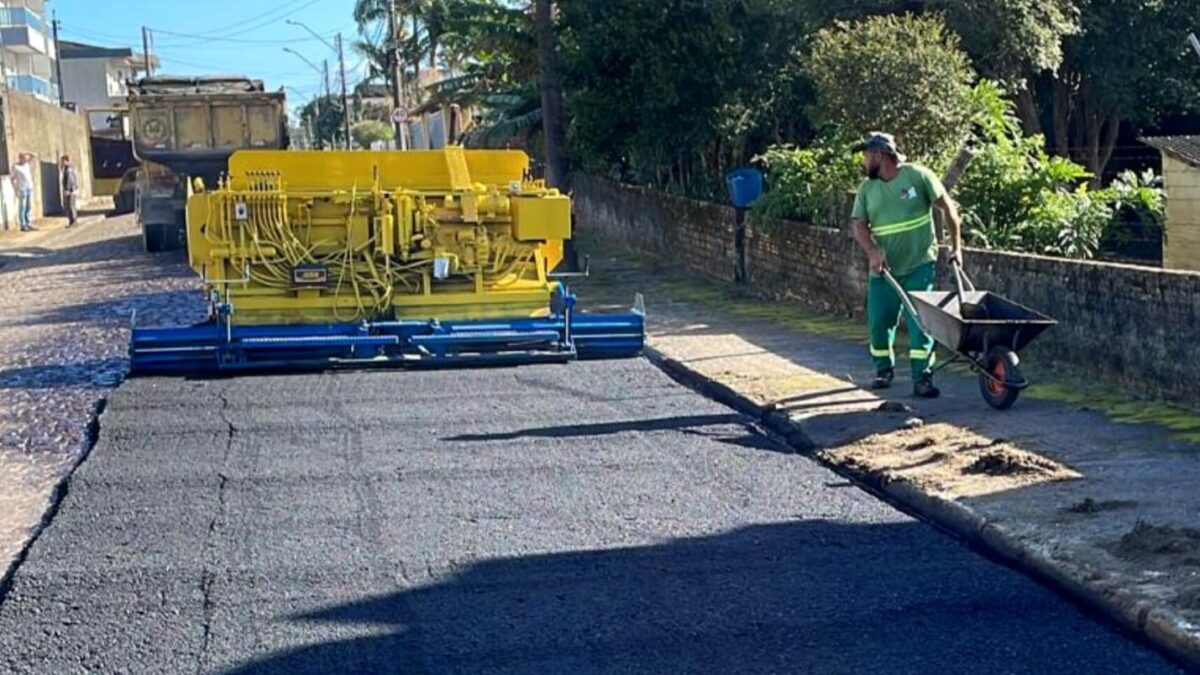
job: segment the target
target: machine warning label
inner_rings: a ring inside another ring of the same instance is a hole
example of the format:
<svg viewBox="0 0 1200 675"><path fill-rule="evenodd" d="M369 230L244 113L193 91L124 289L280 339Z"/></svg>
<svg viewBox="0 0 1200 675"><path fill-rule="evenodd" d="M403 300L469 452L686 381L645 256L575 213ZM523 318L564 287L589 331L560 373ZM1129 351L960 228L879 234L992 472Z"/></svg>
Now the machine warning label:
<svg viewBox="0 0 1200 675"><path fill-rule="evenodd" d="M329 275L327 266L311 264L294 266L292 270L293 283L298 286L325 286L328 282Z"/></svg>

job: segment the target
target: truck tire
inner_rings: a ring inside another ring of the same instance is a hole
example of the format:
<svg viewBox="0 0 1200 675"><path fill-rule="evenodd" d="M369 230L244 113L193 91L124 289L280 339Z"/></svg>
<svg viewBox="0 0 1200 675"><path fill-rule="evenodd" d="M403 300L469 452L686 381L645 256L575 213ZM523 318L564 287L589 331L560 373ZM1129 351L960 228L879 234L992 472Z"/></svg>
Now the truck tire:
<svg viewBox="0 0 1200 675"><path fill-rule="evenodd" d="M167 225L155 223L144 223L142 226L145 250L151 253L157 253L167 251L165 237Z"/></svg>
<svg viewBox="0 0 1200 675"><path fill-rule="evenodd" d="M177 223L147 223L142 226L146 251L154 253L178 251L186 249L186 232L184 227Z"/></svg>

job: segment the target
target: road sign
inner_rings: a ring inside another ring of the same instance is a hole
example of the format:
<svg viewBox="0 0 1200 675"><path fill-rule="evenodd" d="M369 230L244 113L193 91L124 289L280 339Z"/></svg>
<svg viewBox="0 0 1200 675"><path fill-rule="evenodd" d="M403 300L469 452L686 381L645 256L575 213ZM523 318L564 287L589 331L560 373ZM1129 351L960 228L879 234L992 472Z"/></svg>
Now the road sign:
<svg viewBox="0 0 1200 675"><path fill-rule="evenodd" d="M400 124L406 121L409 116L409 111L403 107L398 107L393 110L391 117L391 121L395 124Z"/></svg>

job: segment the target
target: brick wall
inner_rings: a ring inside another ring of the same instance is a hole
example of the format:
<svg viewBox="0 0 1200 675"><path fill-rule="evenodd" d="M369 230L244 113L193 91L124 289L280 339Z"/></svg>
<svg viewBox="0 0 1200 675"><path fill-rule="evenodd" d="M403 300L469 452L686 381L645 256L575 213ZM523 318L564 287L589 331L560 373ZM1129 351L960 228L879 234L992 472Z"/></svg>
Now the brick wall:
<svg viewBox="0 0 1200 675"><path fill-rule="evenodd" d="M707 203L683 199L665 198L659 193L641 188L620 185L582 175L579 180L588 187L578 189L573 210L576 218L596 224L596 230L634 250L670 255L666 257L710 278L725 281L733 281L736 259L734 244L735 213L733 209Z"/></svg>
<svg viewBox="0 0 1200 675"><path fill-rule="evenodd" d="M1026 362L1058 363L1099 375L1133 392L1200 406L1200 389L1194 385L1200 349L1200 274L969 249L966 266L978 286L1055 317L1060 323L1023 352ZM640 188L628 187L585 175L575 179L574 210L578 228L635 250L651 252L716 280L733 283L736 260L733 208L683 199ZM865 260L848 231L784 222L766 230L750 224L747 229L746 250L747 287L765 297L790 300L826 314L862 318L866 285ZM941 278L939 286L950 289L949 280Z"/></svg>

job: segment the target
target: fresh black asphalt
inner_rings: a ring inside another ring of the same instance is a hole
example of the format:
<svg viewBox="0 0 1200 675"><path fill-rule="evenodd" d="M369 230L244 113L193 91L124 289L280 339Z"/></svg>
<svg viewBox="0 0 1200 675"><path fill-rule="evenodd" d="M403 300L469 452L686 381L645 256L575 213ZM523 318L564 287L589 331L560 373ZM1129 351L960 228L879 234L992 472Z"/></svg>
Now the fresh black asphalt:
<svg viewBox="0 0 1200 675"><path fill-rule="evenodd" d="M1002 673L1026 672L1155 673L1173 669L1160 656L1099 625L1055 594L885 505L812 461L773 444L737 414L678 386L643 359L487 370L351 372L212 380L136 379L112 395L94 452L75 474L59 511L18 570L0 608L0 673L299 673L589 672Z"/></svg>

